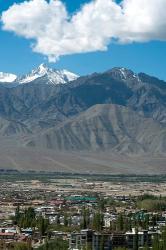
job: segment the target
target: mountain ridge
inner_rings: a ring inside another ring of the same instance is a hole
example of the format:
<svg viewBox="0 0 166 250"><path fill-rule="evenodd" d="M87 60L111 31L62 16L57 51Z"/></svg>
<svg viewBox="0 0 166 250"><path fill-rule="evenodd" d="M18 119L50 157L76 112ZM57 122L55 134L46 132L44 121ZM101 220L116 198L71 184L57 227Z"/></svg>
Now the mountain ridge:
<svg viewBox="0 0 166 250"><path fill-rule="evenodd" d="M112 152L131 153L144 153L148 152L155 153L159 152L166 153L166 127L155 121L151 118L145 118L144 116L136 114L133 110L119 105L109 104L96 104L79 115L60 124L54 128L47 129L44 134L38 135L33 140L28 143L28 145L36 146L58 150L60 151L67 150L81 151L88 150L96 151L101 150L111 150Z"/></svg>
<svg viewBox="0 0 166 250"><path fill-rule="evenodd" d="M47 84L65 84L71 81L76 80L79 76L71 72L64 69L62 70L58 70L47 67L47 65L43 63L36 67L38 68L32 70L31 72L25 75L19 76L10 73L6 73L0 72L0 84L6 87L14 87L18 86L22 84L26 84L31 83L38 79L42 79L42 77L45 77L47 82Z"/></svg>
<svg viewBox="0 0 166 250"><path fill-rule="evenodd" d="M31 167L34 162L38 161L40 166L40 159L36 159L37 152L44 152L45 157L50 159L50 155L52 160L48 160L46 164L53 166L56 161L52 155L64 152L64 155L73 155L88 154L88 159L93 155L93 160L99 166L99 160L97 154L101 153L104 163L110 154L117 154L120 160L122 155L128 158L129 155L133 157L137 156L140 157L150 156L154 162L162 162L166 153L166 82L143 73L137 74L130 70L117 67L102 73L96 73L86 76L82 76L65 84L49 84L49 79L44 75L28 83L22 84L9 88L4 84L0 84L0 138L3 143L3 147L2 152L6 152L10 147L11 156L14 162L20 161L19 152L25 151L29 154L30 160L27 159ZM91 165L90 161L86 158L87 166ZM118 165L113 161L116 166L121 164L118 159ZM81 155L79 160L84 162ZM163 174L164 168L162 163L162 172ZM3 153L1 157L3 163ZM10 162L5 158L7 163ZM152 156L156 154L156 158ZM95 170L95 163L93 167Z"/></svg>

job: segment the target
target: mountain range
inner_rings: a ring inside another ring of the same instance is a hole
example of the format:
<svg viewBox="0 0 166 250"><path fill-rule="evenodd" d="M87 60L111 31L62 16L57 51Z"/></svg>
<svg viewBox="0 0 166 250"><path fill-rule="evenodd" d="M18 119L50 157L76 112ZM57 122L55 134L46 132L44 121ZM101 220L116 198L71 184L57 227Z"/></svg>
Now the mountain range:
<svg viewBox="0 0 166 250"><path fill-rule="evenodd" d="M21 85L21 84L30 83L38 79L38 80L42 81L47 84L64 84L68 82L72 81L78 78L78 75L75 74L66 70L57 70L50 68L46 67L48 66L44 64L40 64L39 67L33 70L29 73L25 75L22 76L18 76L14 74L0 72L0 83L5 87L15 87Z"/></svg>
<svg viewBox="0 0 166 250"><path fill-rule="evenodd" d="M115 167L114 172L120 173L125 172L125 166L122 171L123 162L127 169L134 157L139 157L143 163L139 163L138 170L153 173L160 172L165 173L165 169L163 166L163 158L165 161L166 151L166 82L143 73L137 74L130 70L123 68L114 68L102 73L96 73L89 75L80 77L73 73L66 70L58 70L52 69L42 64L27 75L21 76L0 72L0 137L1 141L0 150L0 160L3 159L0 165L16 168L34 169L33 162L37 169L42 165L40 159L36 160L35 152L44 152L47 169L55 170L59 166L58 170L70 169L67 165L74 165L72 156L82 157L77 162L76 166L81 166L78 171L84 171L86 164L95 171L112 171L113 167L109 168L111 160L110 156L116 157L113 162ZM28 156L31 163L25 167L19 163L23 156L19 155L23 149ZM148 165L141 170L145 163L145 158L149 160L153 159ZM63 162L66 156L70 158L67 162ZM61 160L56 160L63 153ZM7 151L10 152L9 156L5 156ZM121 157L125 157L125 160L121 161ZM98 159L100 154L102 161ZM126 172L132 172L131 168ZM128 163L124 163L128 159ZM150 168L155 163L154 167Z"/></svg>

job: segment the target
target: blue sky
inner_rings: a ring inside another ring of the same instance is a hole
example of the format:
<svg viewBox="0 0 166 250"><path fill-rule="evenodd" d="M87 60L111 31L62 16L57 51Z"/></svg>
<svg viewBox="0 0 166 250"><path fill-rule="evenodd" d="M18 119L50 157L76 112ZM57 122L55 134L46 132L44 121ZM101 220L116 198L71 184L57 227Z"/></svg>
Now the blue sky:
<svg viewBox="0 0 166 250"><path fill-rule="evenodd" d="M151 75L154 75L162 79L166 79L166 42L154 41L148 42L136 42L129 44L124 44L112 43L108 46L108 50L103 52L98 52L82 53L62 56L56 63L51 63L50 66L57 68L65 68L81 75L88 74L94 72L100 72L117 66L121 66L129 68L136 72L145 72ZM12 32L4 31L1 28L0 33L0 53L1 57L0 64L0 71L9 72L19 74L25 73L38 65L43 62L48 63L47 58L41 54L33 52L31 48L31 41L16 35ZM65 3L70 14L71 13L75 12L88 0L64 0ZM22 1L4 0L0 0L0 12L6 10L15 2L20 2Z"/></svg>

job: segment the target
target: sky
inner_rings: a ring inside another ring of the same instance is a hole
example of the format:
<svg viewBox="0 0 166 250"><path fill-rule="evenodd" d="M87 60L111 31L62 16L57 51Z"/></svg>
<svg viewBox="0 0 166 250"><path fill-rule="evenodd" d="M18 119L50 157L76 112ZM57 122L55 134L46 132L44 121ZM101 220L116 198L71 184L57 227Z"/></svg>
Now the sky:
<svg viewBox="0 0 166 250"><path fill-rule="evenodd" d="M166 80L166 18L165 16L166 0L123 0L120 4L112 0L56 0L58 1L34 0L25 1L19 0L0 0L0 11L1 15L0 32L0 71L18 74L24 74L44 62L55 68L59 69L64 68L81 75L89 74L95 72L101 72L109 69L113 67L125 67L131 69L135 72L143 72L160 78Z"/></svg>

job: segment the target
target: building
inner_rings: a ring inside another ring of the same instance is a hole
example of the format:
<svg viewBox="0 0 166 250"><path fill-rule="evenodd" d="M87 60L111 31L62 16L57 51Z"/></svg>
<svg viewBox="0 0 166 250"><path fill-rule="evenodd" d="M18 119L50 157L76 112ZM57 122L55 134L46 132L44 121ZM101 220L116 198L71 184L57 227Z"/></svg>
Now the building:
<svg viewBox="0 0 166 250"><path fill-rule="evenodd" d="M10 240L8 239L13 240L14 240L15 236L15 233L11 233L3 232L5 233L1 232L0 233L0 240Z"/></svg>
<svg viewBox="0 0 166 250"><path fill-rule="evenodd" d="M69 249L72 250L83 249L84 247L88 247L89 245L92 246L93 236L93 230L85 229L87 230L81 230L81 232L79 233L71 233L69 241Z"/></svg>
<svg viewBox="0 0 166 250"><path fill-rule="evenodd" d="M134 227L131 232L126 232L126 240L128 248L131 248L132 249L136 243L139 246L137 247L142 247L146 245L146 246L150 246L152 245L152 241L154 236L156 233L157 232L154 232L146 230L142 230L137 232Z"/></svg>
<svg viewBox="0 0 166 250"><path fill-rule="evenodd" d="M102 249L107 250L111 250L112 248L112 235L110 234L103 234L99 233L95 233L93 234L92 245L92 250L98 250Z"/></svg>
<svg viewBox="0 0 166 250"><path fill-rule="evenodd" d="M120 247L126 247L127 243L126 242L126 235L123 233L113 233L112 236L112 246L113 248Z"/></svg>

